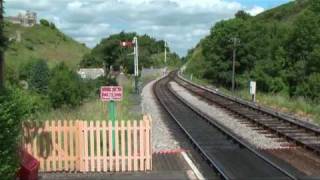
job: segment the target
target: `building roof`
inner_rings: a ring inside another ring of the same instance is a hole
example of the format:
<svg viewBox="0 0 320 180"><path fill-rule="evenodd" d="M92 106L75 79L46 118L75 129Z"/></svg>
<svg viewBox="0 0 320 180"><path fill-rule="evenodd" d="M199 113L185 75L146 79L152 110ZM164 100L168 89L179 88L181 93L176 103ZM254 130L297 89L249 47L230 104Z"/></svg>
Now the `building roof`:
<svg viewBox="0 0 320 180"><path fill-rule="evenodd" d="M80 70L79 68L78 74L82 77L80 78L87 79L97 79L97 78L105 75L104 69L102 68L81 68Z"/></svg>

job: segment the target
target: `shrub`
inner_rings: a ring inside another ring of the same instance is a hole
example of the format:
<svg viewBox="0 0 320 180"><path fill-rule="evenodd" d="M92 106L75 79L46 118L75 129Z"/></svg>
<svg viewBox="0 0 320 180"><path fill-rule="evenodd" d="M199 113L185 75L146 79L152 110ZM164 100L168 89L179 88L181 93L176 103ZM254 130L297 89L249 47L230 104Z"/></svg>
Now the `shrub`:
<svg viewBox="0 0 320 180"><path fill-rule="evenodd" d="M65 64L61 63L61 64L55 67L52 71L52 76L49 82L49 97L54 108L58 108L64 106L62 105L72 106L76 106L80 105L82 101L85 97L85 88L83 83L79 76L74 72L68 69L68 68Z"/></svg>
<svg viewBox="0 0 320 180"><path fill-rule="evenodd" d="M50 25L49 21L45 20L46 19L41 19L40 22L41 25L44 26L49 27Z"/></svg>
<svg viewBox="0 0 320 180"><path fill-rule="evenodd" d="M1 161L0 166L0 175L1 179L14 179L14 176L17 171L19 166L18 151L18 145L21 132L21 123L23 118L28 114L28 110L29 106L21 100L21 95L20 90L14 89L16 90L8 90L1 92L0 97L0 157Z"/></svg>
<svg viewBox="0 0 320 180"><path fill-rule="evenodd" d="M51 30L52 29L56 29L56 28L55 24L51 22L50 25Z"/></svg>
<svg viewBox="0 0 320 180"><path fill-rule="evenodd" d="M30 89L42 94L46 93L48 89L49 77L50 72L47 64L46 61L42 60L37 60L31 67L29 74L28 80Z"/></svg>

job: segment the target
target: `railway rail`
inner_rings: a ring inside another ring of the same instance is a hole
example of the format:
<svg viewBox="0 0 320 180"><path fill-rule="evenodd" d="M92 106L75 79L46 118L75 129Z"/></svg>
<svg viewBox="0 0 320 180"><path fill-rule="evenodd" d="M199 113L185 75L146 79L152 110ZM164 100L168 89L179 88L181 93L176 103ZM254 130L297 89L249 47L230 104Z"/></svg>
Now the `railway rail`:
<svg viewBox="0 0 320 180"><path fill-rule="evenodd" d="M302 122L297 119L256 105L248 102L219 93L193 83L187 80L182 77L176 72L174 79L177 83L193 93L229 111L250 121L256 125L277 134L277 135L295 143L320 156L320 129L317 127L308 123Z"/></svg>
<svg viewBox="0 0 320 180"><path fill-rule="evenodd" d="M246 144L238 137L217 123L212 119L194 108L175 93L170 87L168 83L174 78L175 73L170 73L169 76L158 81L153 87L154 93L160 103L168 113L172 117L194 146L214 169L220 174L223 179L297 179L295 172L290 172L275 164L270 161L258 152Z"/></svg>

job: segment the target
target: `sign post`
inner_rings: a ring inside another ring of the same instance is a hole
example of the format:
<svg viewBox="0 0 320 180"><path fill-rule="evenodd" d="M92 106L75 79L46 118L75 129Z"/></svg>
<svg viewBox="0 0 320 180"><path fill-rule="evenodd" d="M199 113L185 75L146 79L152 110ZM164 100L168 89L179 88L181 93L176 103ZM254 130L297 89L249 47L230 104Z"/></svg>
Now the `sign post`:
<svg viewBox="0 0 320 180"><path fill-rule="evenodd" d="M123 96L123 88L120 86L102 86L100 90L100 97L103 102L108 102L108 119L111 120L113 129L112 132L112 145L114 151L115 145L115 133L114 129L116 118L116 101L121 101Z"/></svg>
<svg viewBox="0 0 320 180"><path fill-rule="evenodd" d="M255 102L256 102L256 82L254 81L250 81L250 94L252 97L252 101Z"/></svg>

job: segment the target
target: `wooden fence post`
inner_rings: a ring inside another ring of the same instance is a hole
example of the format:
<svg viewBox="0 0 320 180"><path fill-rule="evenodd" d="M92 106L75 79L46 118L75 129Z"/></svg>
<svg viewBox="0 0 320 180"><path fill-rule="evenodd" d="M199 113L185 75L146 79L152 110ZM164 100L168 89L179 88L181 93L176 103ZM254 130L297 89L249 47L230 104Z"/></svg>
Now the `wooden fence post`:
<svg viewBox="0 0 320 180"><path fill-rule="evenodd" d="M29 152L35 156L41 163L40 170L48 172L63 171L97 172L118 171L124 172L127 171L144 171L152 169L151 129L151 117L143 115L143 119L139 121L116 121L114 127L110 121L104 121L100 122L96 121L79 121L81 120L71 121L62 120L56 121L46 121L44 127L39 129L35 128L37 124L29 126L23 125L24 135L23 140L30 136L35 137L30 141L24 141L23 147L28 148ZM113 129L115 137L115 147L113 147L112 141ZM45 135L40 140L38 136L44 133ZM49 152L46 150L52 150ZM42 141L47 140L48 142Z"/></svg>

